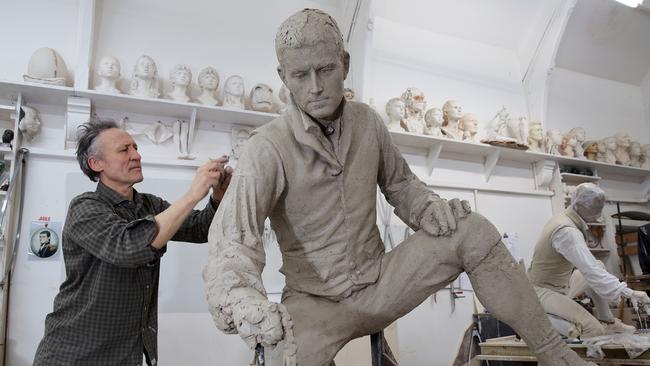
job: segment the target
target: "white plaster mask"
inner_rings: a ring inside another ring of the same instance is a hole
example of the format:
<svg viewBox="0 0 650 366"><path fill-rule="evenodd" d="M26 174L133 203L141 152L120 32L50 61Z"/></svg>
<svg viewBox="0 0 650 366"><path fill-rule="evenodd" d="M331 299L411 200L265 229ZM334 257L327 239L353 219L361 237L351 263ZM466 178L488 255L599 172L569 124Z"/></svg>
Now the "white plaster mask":
<svg viewBox="0 0 650 366"><path fill-rule="evenodd" d="M158 122L148 127L143 130L143 134L150 140L155 144L159 144L173 137L173 133L171 129L163 124L160 120Z"/></svg>
<svg viewBox="0 0 650 366"><path fill-rule="evenodd" d="M273 92L270 86L263 84L257 84L251 89L250 98L251 109L255 111L266 112L271 112L274 110L273 103Z"/></svg>
<svg viewBox="0 0 650 366"><path fill-rule="evenodd" d="M54 85L65 86L68 72L64 62L60 55L54 50L50 48L40 48L33 53L29 61L27 74L22 75L25 81Z"/></svg>

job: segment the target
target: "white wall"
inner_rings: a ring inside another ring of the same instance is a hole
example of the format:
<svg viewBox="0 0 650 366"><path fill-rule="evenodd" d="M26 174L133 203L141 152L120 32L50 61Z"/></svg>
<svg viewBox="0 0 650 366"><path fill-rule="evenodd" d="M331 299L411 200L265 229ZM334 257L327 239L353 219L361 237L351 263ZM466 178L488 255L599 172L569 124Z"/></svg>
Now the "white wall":
<svg viewBox="0 0 650 366"><path fill-rule="evenodd" d="M644 112L641 90L639 86L617 82L555 67L550 77L548 112L545 128L559 128L563 131L567 131L572 128L578 126L585 127L587 134L587 139L599 139L614 135L619 132L626 132L636 140L645 143L650 143L650 124L645 123Z"/></svg>
<svg viewBox="0 0 650 366"><path fill-rule="evenodd" d="M644 78L641 85L641 89L643 101L644 111L645 122L646 126L650 126L650 69Z"/></svg>

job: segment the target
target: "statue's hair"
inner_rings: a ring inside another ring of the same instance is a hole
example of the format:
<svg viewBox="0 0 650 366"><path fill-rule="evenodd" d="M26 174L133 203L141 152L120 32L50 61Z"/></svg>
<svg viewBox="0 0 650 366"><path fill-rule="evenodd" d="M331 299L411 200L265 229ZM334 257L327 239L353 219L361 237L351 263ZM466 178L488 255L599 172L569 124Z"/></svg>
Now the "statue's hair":
<svg viewBox="0 0 650 366"><path fill-rule="evenodd" d="M294 49L306 46L312 46L320 42L334 42L340 54L345 52L343 41L342 34L335 20L329 14L317 9L309 9L307 8L293 14L282 23L276 35L275 42L276 53L278 57L283 49Z"/></svg>
<svg viewBox="0 0 650 366"><path fill-rule="evenodd" d="M219 84L220 80L217 70L214 68L209 66L201 70L198 76L197 82L198 82L201 87L201 81L205 76L210 75L214 76L217 80L217 84Z"/></svg>

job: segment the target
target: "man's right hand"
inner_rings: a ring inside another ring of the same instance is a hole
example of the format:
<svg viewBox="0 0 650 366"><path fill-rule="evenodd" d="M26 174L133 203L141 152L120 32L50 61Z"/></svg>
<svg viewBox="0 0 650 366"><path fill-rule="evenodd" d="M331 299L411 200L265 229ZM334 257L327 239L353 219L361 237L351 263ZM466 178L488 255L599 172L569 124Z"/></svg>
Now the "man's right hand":
<svg viewBox="0 0 650 366"><path fill-rule="evenodd" d="M461 201L455 198L449 201L442 199L434 201L426 208L420 220L420 228L432 236L447 236L453 234L457 227L457 221L465 217L471 213L471 207L468 201Z"/></svg>
<svg viewBox="0 0 650 366"><path fill-rule="evenodd" d="M623 296L624 296L630 299L633 304L634 308L637 308L638 304L645 305L650 305L650 298L645 292L632 290L633 289L626 288L623 292Z"/></svg>
<svg viewBox="0 0 650 366"><path fill-rule="evenodd" d="M241 302L233 306L233 320L240 336L252 350L259 344L265 347L273 347L283 339L284 334L280 310L283 305L272 302L266 299L253 298L249 297L241 300Z"/></svg>
<svg viewBox="0 0 650 366"><path fill-rule="evenodd" d="M209 161L198 168L189 190L188 193L193 200L197 202L204 198L208 194L210 187L218 185L224 170L223 166L228 158L222 157L217 159Z"/></svg>

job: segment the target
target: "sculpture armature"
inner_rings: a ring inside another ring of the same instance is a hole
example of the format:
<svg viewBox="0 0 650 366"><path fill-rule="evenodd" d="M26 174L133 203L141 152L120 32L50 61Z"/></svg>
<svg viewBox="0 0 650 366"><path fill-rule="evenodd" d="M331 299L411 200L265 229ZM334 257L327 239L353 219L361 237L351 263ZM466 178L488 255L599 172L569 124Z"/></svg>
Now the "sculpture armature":
<svg viewBox="0 0 650 366"><path fill-rule="evenodd" d="M426 103L424 93L420 90L410 86L402 95L402 99L405 102L406 110L404 121L404 127L406 131L418 134L424 134L426 127L426 123L424 119L424 115L426 108Z"/></svg>
<svg viewBox="0 0 650 366"><path fill-rule="evenodd" d="M209 307L218 328L227 333L238 333L250 347L280 345L299 366L330 366L336 354L351 339L379 331L415 307L464 271L468 273L478 298L498 318L512 326L533 351L541 365L588 365L563 343L548 321L523 270L500 241L500 234L488 220L471 210L467 201L441 199L413 174L397 148L393 145L382 119L365 104L343 101L343 82L351 65L339 28L330 16L320 10L306 9L293 15L282 24L276 36L279 76L291 91L293 102L286 113L256 130L243 149L235 175L214 218L209 234L209 261L203 272ZM267 298L261 276L265 261L262 233L267 216L276 234L282 255L286 283L281 304L273 304ZM395 208L396 214L417 232L387 254L376 226L376 185ZM291 317L293 338L284 325Z"/></svg>

